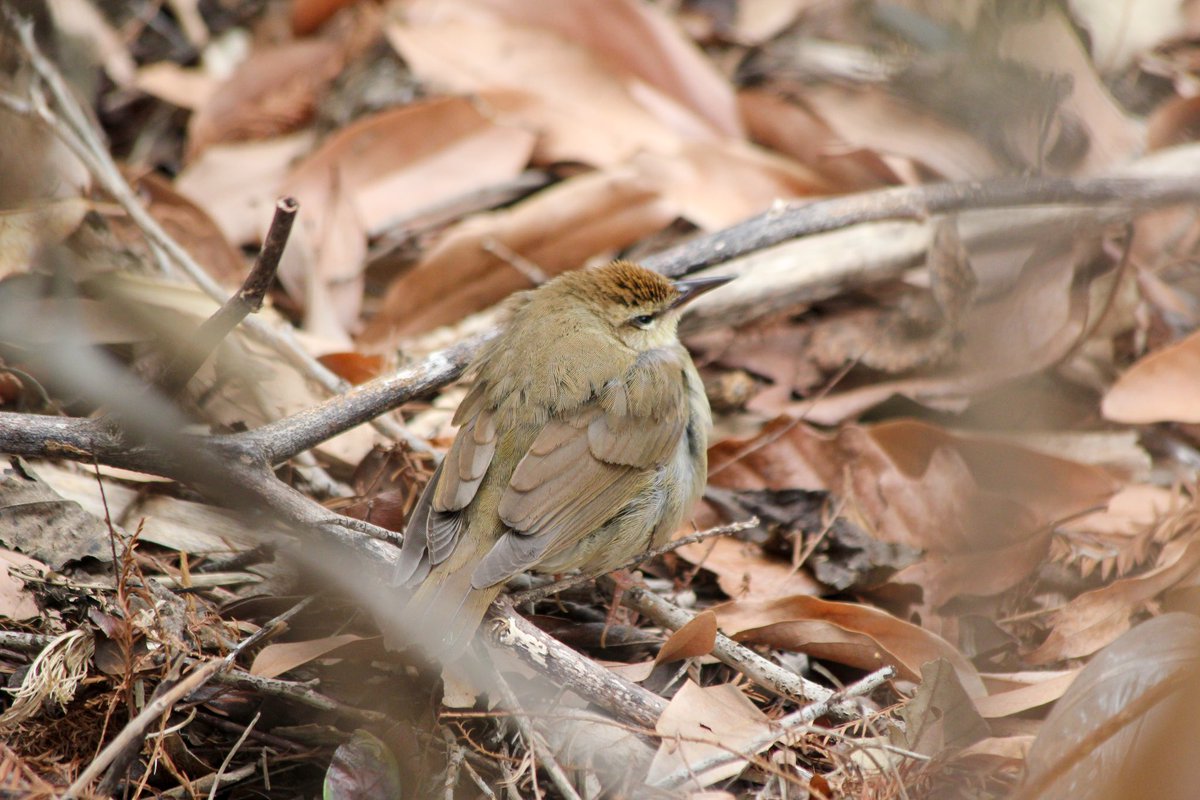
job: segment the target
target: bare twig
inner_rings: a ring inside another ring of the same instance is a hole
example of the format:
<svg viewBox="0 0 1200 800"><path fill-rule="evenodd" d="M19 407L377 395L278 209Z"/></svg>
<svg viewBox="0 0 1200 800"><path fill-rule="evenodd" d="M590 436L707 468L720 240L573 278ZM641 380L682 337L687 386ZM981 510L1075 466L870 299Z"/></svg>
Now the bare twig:
<svg viewBox="0 0 1200 800"><path fill-rule="evenodd" d="M261 712L259 710L247 725L241 736L238 738L229 752L223 760L217 772L208 796L208 800L214 800L217 791L221 784L224 775L234 756L241 747L261 717Z"/></svg>
<svg viewBox="0 0 1200 800"><path fill-rule="evenodd" d="M539 759L543 768L561 794L569 800L582 800L574 788L569 778L558 763L553 752L541 737L533 728L529 718L524 712L511 688L500 674L495 672L494 688L499 695L501 701L508 710L529 750Z"/></svg>
<svg viewBox="0 0 1200 800"><path fill-rule="evenodd" d="M770 210L727 229L698 238L644 259L644 265L674 278L794 239L866 223L890 220L926 220L936 215L991 209L1045 205L1124 206L1143 209L1165 205L1194 202L1200 198L1200 189L1193 178L1158 177L1148 178L1093 178L1089 179L1004 177L987 180L899 187L816 201L795 201L779 204Z"/></svg>
<svg viewBox="0 0 1200 800"><path fill-rule="evenodd" d="M229 333L247 316L261 309L266 294L274 279L299 207L297 201L289 196L277 201L274 216L257 259L238 292L229 297L216 312L201 324L188 346L180 349L165 371L161 389L169 396L176 396Z"/></svg>
<svg viewBox="0 0 1200 800"><path fill-rule="evenodd" d="M723 663L744 675L758 685L776 694L805 702L824 701L833 695L832 690L797 675L773 663L719 632L711 654ZM676 630L688 623L694 615L643 587L634 586L626 589L621 596L621 603L644 615L665 629ZM833 709L834 716L851 719L854 711L848 707L838 706Z"/></svg>
<svg viewBox="0 0 1200 800"><path fill-rule="evenodd" d="M89 784L103 773L127 748L139 746L147 728L172 708L180 700L199 688L216 674L228 666L224 659L216 659L207 662L178 683L147 704L97 756L80 774L63 795L64 800L80 796Z"/></svg>
<svg viewBox="0 0 1200 800"><path fill-rule="evenodd" d="M651 730L666 707L666 701L638 685L623 679L567 647L511 611L506 601L502 600L492 606L488 640L512 653L556 684L572 691L614 715L617 719Z"/></svg>
<svg viewBox="0 0 1200 800"><path fill-rule="evenodd" d="M460 772L465 756L465 750L457 741L454 735L449 730L442 728L443 737L449 751L449 756L443 786L443 795L446 800L454 800L455 791L459 778Z"/></svg>
<svg viewBox="0 0 1200 800"><path fill-rule="evenodd" d="M683 785L694 776L745 759L744 753L757 753L791 733L810 724L819 717L829 714L834 705L842 703L850 698L867 695L891 678L895 672L894 667L886 666L822 700L808 705L780 719L774 724L771 732L754 741L746 744L741 753L719 753L701 761L686 766L657 780L653 785L660 788L673 788Z"/></svg>
<svg viewBox="0 0 1200 800"><path fill-rule="evenodd" d="M273 633L288 620L312 602L311 596L298 603L269 622L243 641L223 658L211 660L203 663L185 678L150 701L97 756L80 774L67 790L64 800L77 796L112 764L120 763L122 755L138 748L145 737L146 729L174 707L176 703L202 686L216 675L232 666L238 655Z"/></svg>
<svg viewBox="0 0 1200 800"><path fill-rule="evenodd" d="M712 528L679 538L639 555L609 572L615 572L628 569L646 561L685 546L721 536L731 535L758 526L760 522L756 516L746 520ZM536 602L571 588L593 581L598 576L590 575L575 575L546 585L510 594L509 598L513 605L518 606L532 602Z"/></svg>
<svg viewBox="0 0 1200 800"><path fill-rule="evenodd" d="M61 116L52 109L36 83L28 102L5 94L0 99L11 110L38 120L80 159L99 184L121 207L146 238L162 270L170 275L176 266L206 294L219 303L225 304L227 293L188 252L171 237L145 208L118 168L91 119L86 114L54 63L43 55L35 40L32 24L16 18L12 11L6 13L17 31L21 45L37 76L49 90ZM334 394L346 391L350 386L313 357L296 339L289 329L274 327L254 317L246 318L246 331L278 352L304 376ZM373 417L370 421L386 436L403 440L419 450L429 450L428 444L409 435L402 427L389 420Z"/></svg>

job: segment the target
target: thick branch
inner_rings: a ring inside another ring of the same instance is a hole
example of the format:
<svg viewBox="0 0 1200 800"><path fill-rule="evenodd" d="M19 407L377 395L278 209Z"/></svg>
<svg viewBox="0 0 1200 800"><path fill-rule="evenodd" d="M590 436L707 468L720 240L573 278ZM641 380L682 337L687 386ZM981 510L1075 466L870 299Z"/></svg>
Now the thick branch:
<svg viewBox="0 0 1200 800"><path fill-rule="evenodd" d="M846 228L858 224L888 220L923 220L936 215L980 210L1048 205L1080 205L1097 206L1115 204L1144 209L1200 201L1200 185L1192 178L1102 178L1088 179L1007 177L979 181L900 187L816 201L786 203L722 231L703 236L643 260L645 266L670 276L683 275L800 237Z"/></svg>

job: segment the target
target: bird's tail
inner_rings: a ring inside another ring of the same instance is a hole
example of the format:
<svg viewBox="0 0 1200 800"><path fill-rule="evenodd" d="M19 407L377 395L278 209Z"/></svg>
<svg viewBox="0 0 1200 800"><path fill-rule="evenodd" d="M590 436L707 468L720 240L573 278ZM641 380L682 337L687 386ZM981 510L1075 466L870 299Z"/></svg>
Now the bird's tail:
<svg viewBox="0 0 1200 800"><path fill-rule="evenodd" d="M415 643L423 649L429 657L445 663L458 658L466 649L479 626L487 609L502 588L503 583L477 590L471 584L472 572L482 553L473 552L472 539L483 538L466 536L460 540L455 550L447 560L435 566L416 589L404 609L406 628L410 630Z"/></svg>

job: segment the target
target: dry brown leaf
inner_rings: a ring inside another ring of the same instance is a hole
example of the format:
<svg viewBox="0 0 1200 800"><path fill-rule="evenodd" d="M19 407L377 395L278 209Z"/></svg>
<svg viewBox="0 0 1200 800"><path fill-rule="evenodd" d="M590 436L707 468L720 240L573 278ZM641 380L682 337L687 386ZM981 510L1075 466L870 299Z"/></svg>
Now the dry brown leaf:
<svg viewBox="0 0 1200 800"><path fill-rule="evenodd" d="M163 178L152 172L147 172L137 177L133 183L146 199L149 212L162 226L208 273L216 281L230 288L238 287L246 274L246 265L240 253L230 243L212 217L189 198L175 189ZM129 237L140 236L135 230L128 230Z"/></svg>
<svg viewBox="0 0 1200 800"><path fill-rule="evenodd" d="M831 129L847 147L865 149L885 160L895 170L895 159L907 159L921 164L947 180L969 180L997 175L1002 172L1001 165L985 146L967 133L940 120L930 113L912 108L895 98L883 87L869 86L849 90L843 87L815 87L805 93L805 100L819 119Z"/></svg>
<svg viewBox="0 0 1200 800"><path fill-rule="evenodd" d="M0 618L18 621L40 617L42 613L31 592L27 590L24 583L12 574L12 571L24 571L36 575L44 575L50 572L50 568L42 562L12 550L0 548Z"/></svg>
<svg viewBox="0 0 1200 800"><path fill-rule="evenodd" d="M312 147L313 137L307 132L265 141L212 146L188 165L176 180L176 189L197 203L213 218L231 244L236 246L257 244L265 234L284 179L294 161ZM320 208L300 209L301 219L311 214L320 214Z"/></svg>
<svg viewBox="0 0 1200 800"><path fill-rule="evenodd" d="M771 730L770 721L741 691L731 684L701 688L689 679L672 699L654 727L663 741L650 766L646 781L651 783L689 765L696 764L708 757L731 752L745 752L748 747ZM724 766L696 775L688 785L692 788L701 788L740 773L746 766L746 760L738 760ZM764 748L746 753L751 756Z"/></svg>
<svg viewBox="0 0 1200 800"><path fill-rule="evenodd" d="M710 610L705 610L695 616L670 636L660 649L654 661L655 665L709 654L715 644L718 627L716 615Z"/></svg>
<svg viewBox="0 0 1200 800"><path fill-rule="evenodd" d="M1027 578L1046 562L1052 531L1050 527L1023 528L1015 524L1015 528L1025 533L1025 538L986 550L946 553L928 552L919 562L901 569L890 578L891 583L921 587L923 605L928 608L938 608L956 598L967 596L993 596L1011 589Z"/></svg>
<svg viewBox="0 0 1200 800"><path fill-rule="evenodd" d="M968 398L1022 376L1037 372L1061 360L1076 344L1089 318L1089 296L1074 288L1076 267L1095 256L1089 240L1081 240L1076 248L1055 241L1029 258L1011 284L989 301L975 305L964 318L953 364L930 375L901 378L795 403L790 411L819 424L832 424L848 419L897 394L936 408L950 400L964 403ZM1042 411L1031 397L1022 415L1023 424L1030 427ZM876 342L888 333L874 332Z"/></svg>
<svg viewBox="0 0 1200 800"><path fill-rule="evenodd" d="M60 570L69 562L91 557L105 563L112 559L110 531L104 520L88 512L77 503L61 497L20 458L12 457L0 466L0 547L16 550Z"/></svg>
<svg viewBox="0 0 1200 800"><path fill-rule="evenodd" d="M333 41L302 40L256 51L239 66L234 73L213 92L209 100L192 115L188 127L188 160L192 161L207 148L215 144L261 139L297 130L311 119L319 97L342 69L346 54L343 46Z"/></svg>
<svg viewBox="0 0 1200 800"><path fill-rule="evenodd" d="M378 376L382 370L384 361L381 355L366 355L352 351L350 352L329 353L318 357L318 361L337 375L348 382L355 385L363 383Z"/></svg>
<svg viewBox="0 0 1200 800"><path fill-rule="evenodd" d="M1029 751L1025 781L1014 796L1026 798L1069 798L1083 800L1146 797L1180 800L1193 797L1200 774L1200 738L1195 737L1194 724L1200 713L1200 695L1196 690L1200 669L1200 620L1191 614L1172 613L1147 621L1121 637L1091 660L1047 717Z"/></svg>
<svg viewBox="0 0 1200 800"><path fill-rule="evenodd" d="M466 98L438 98L361 118L330 137L319 149L296 166L284 183L283 190L299 200L302 208L320 209L320 213L302 213L278 276L291 295L305 305L307 328L321 334L353 329L357 325L362 296L362 272L369 232L404 214L473 190L511 179L525 169L535 140L529 131L497 123L482 113L476 102Z"/></svg>
<svg viewBox="0 0 1200 800"><path fill-rule="evenodd" d="M505 120L522 124L542 135L536 157L539 162L574 161L600 166L618 164L639 151L673 152L684 134L692 138L717 138L699 119L684 119L685 124L673 126L675 119L666 122L632 95L629 85L585 48L548 31L496 20L478 19L464 12L454 13L464 4L439 4L425 19L415 16L387 28L388 38L419 77L445 91L467 94L502 89L525 94L525 99L516 103L514 94L502 109Z"/></svg>
<svg viewBox="0 0 1200 800"><path fill-rule="evenodd" d="M1143 357L1122 374L1103 399L1101 409L1104 417L1115 422L1131 424L1148 424L1158 422L1175 422L1200 423L1200 346L1200 332L1196 332L1181 340Z"/></svg>
<svg viewBox="0 0 1200 800"><path fill-rule="evenodd" d="M1053 663L1067 659L1088 656L1114 641L1132 627L1134 617L1143 611L1145 604L1190 575L1200 564L1200 538L1193 537L1191 542L1181 539L1169 542L1163 549L1156 567L1135 576L1118 579L1107 585L1081 594L1047 616L1045 621L1050 630L1049 636L1038 648L1024 658L1027 663L1036 665Z"/></svg>
<svg viewBox="0 0 1200 800"><path fill-rule="evenodd" d="M353 4L357 0L293 0L291 7L292 31L298 36L304 36L314 31L341 9Z"/></svg>
<svg viewBox="0 0 1200 800"><path fill-rule="evenodd" d="M1200 138L1200 95L1189 97L1174 97L1159 105L1147 120L1146 139L1146 147L1149 152L1173 146L1194 142Z"/></svg>
<svg viewBox="0 0 1200 800"><path fill-rule="evenodd" d="M776 202L828 192L831 188L818 174L799 164L742 142L730 140L716 143L702 142L684 144L678 153L667 155L644 153L634 157L632 162L664 187L664 194L678 206L681 215L702 229L714 230L726 227L768 209Z"/></svg>
<svg viewBox="0 0 1200 800"><path fill-rule="evenodd" d="M584 47L600 59L606 68L618 75L631 74L706 120L717 133L738 138L742 133L732 87L700 50L659 7L634 0L611 0L602 4L589 0L560 0L554 3L530 3L523 0L482 0L482 4L495 11L506 21L551 30L566 40Z"/></svg>
<svg viewBox="0 0 1200 800"><path fill-rule="evenodd" d="M113 518L134 520L140 529L139 540L191 554L225 553L273 540L273 536L259 529L252 530L233 512L202 503L188 501L166 495L148 494L142 486L132 487L124 482L104 479L103 496L94 473L71 464L59 465L47 462L39 465L39 476L63 497L77 503L86 511L98 517L108 514Z"/></svg>
<svg viewBox="0 0 1200 800"><path fill-rule="evenodd" d="M266 678L274 678L311 661L327 655L348 644L363 640L363 637L352 634L341 634L315 640L269 644L256 654L250 669L251 674Z"/></svg>
<svg viewBox="0 0 1200 800"><path fill-rule="evenodd" d="M183 67L173 62L163 61L154 63L138 68L135 85L141 91L184 109L195 110L207 105L221 83L211 75L201 69Z"/></svg>
<svg viewBox="0 0 1200 800"><path fill-rule="evenodd" d="M892 732L895 739L909 750L933 757L968 746L986 738L990 732L987 724L975 708L971 697L960 683L957 671L946 659L941 658L922 664L919 686L912 697L898 712L904 723L904 732Z"/></svg>
<svg viewBox="0 0 1200 800"><path fill-rule="evenodd" d="M740 641L802 652L869 670L891 664L908 680L919 680L922 664L944 658L952 665L964 689L973 697L985 696L986 690L975 668L957 649L936 635L874 607L851 603L833 602L803 595L765 600L736 600L713 608L723 631Z"/></svg>
<svg viewBox="0 0 1200 800"><path fill-rule="evenodd" d="M0 241L4 242L0 248L0 278L17 273L23 273L29 270L31 257L40 247L61 242L74 232L91 206L89 201L81 197L71 197L65 199L33 204L15 209L0 210Z"/></svg>
<svg viewBox="0 0 1200 800"><path fill-rule="evenodd" d="M1056 7L1047 6L1041 17L1005 27L1000 47L1001 54L1033 68L1070 78L1071 91L1061 104L1061 111L1076 118L1086 127L1089 141L1088 152L1072 169L1079 174L1091 174L1126 161L1143 146L1143 134L1138 123L1113 98L1092 63L1072 25L1063 12Z"/></svg>
<svg viewBox="0 0 1200 800"><path fill-rule="evenodd" d="M975 705L981 716L988 719L996 719L1015 715L1056 701L1066 692L1079 674L1079 669L1063 672L1049 673L1045 679L1027 683L1015 688L981 697L975 698Z"/></svg>
<svg viewBox="0 0 1200 800"><path fill-rule="evenodd" d="M817 594L823 587L807 573L778 558L766 555L758 545L724 537L679 548L676 552L686 561L716 575L721 590L729 597L743 599L768 598L794 594Z"/></svg>
<svg viewBox="0 0 1200 800"><path fill-rule="evenodd" d="M631 166L577 176L538 193L508 209L469 218L449 231L425 256L417 266L390 286L381 308L364 333L363 340L376 348L401 335L410 335L454 322L470 313L488 307L514 291L532 288L530 278L516 265L509 264L487 248L494 242L530 261L549 276L582 265L588 258L622 248L667 225L678 211L662 197L660 188Z"/></svg>
<svg viewBox="0 0 1200 800"><path fill-rule="evenodd" d="M1046 455L1000 440L955 435L926 423L901 420L869 427L849 426L830 436L783 416L769 423L757 437L719 442L709 449L710 484L731 489L827 489L841 496L879 538L922 549L950 552L975 549L991 550L1024 541L1037 526L1091 507L1116 490L1117 484L1105 471Z"/></svg>
<svg viewBox="0 0 1200 800"><path fill-rule="evenodd" d="M898 177L878 155L866 149L848 149L845 143L821 118L805 107L768 90L746 89L739 93L739 106L751 137L755 141L793 158L824 177L836 191L850 191L874 188L899 182Z"/></svg>

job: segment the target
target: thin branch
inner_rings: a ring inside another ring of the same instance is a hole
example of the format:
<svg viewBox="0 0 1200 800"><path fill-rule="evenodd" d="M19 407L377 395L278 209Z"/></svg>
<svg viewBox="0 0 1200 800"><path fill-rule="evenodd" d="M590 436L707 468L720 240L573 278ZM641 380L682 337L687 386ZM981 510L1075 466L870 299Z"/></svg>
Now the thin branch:
<svg viewBox="0 0 1200 800"><path fill-rule="evenodd" d="M80 774L63 795L64 800L80 796L93 781L130 746L139 746L147 728L172 708L179 701L199 688L216 674L228 666L223 658L207 662L184 679L147 704L97 756Z"/></svg>
<svg viewBox="0 0 1200 800"><path fill-rule="evenodd" d="M530 720L521 707L515 695L498 670L494 676L494 688L503 704L509 711L528 749L540 759L542 766L562 795L569 800L582 800L574 788L570 780L556 760L554 753L538 733L534 730Z"/></svg>
<svg viewBox="0 0 1200 800"><path fill-rule="evenodd" d="M221 785L222 779L226 772L234 756L241 747L261 717L261 710L255 714L222 762L217 772L208 796L208 800L215 800L215 796L218 789Z"/></svg>
<svg viewBox="0 0 1200 800"><path fill-rule="evenodd" d="M234 328L250 314L259 311L274 279L300 205L294 198L286 197L277 201L273 218L259 255L238 292L232 295L199 327L188 346L181 348L165 370L162 391L169 396L177 395Z"/></svg>
<svg viewBox="0 0 1200 800"><path fill-rule="evenodd" d="M39 121L80 159L105 192L115 200L144 235L164 271L170 274L172 265L178 266L206 295L224 305L228 294L187 251L169 235L146 209L121 173L96 128L68 86L54 63L43 55L35 40L32 24L17 18L13 12L5 11L17 31L20 42L36 74L49 90L62 116L57 115L46 103L38 85L34 86L29 103L7 95L0 96L5 106ZM335 395L347 391L349 385L317 360L296 339L289 328L276 328L255 317L246 318L246 331L278 352L304 376ZM408 435L406 430L392 421L373 417L369 420L384 435L405 441L417 449L428 450L428 444Z"/></svg>
<svg viewBox="0 0 1200 800"><path fill-rule="evenodd" d="M686 783L695 776L747 758L746 754L753 754L761 751L790 734L810 724L819 717L829 714L834 705L842 703L851 698L867 695L893 677L895 672L894 667L886 666L820 701L808 705L778 720L769 733L745 745L740 753L719 753L698 762L686 765L654 782L654 786L660 788L676 788Z"/></svg>
<svg viewBox="0 0 1200 800"><path fill-rule="evenodd" d="M122 755L136 750L144 739L148 727L172 709L176 703L198 689L219 673L229 669L240 654L275 632L290 619L310 604L314 598L309 597L301 601L263 626L241 642L224 657L205 662L195 669L191 674L150 701L97 756L67 789L64 800L77 796L111 765L123 763Z"/></svg>
<svg viewBox="0 0 1200 800"><path fill-rule="evenodd" d="M833 695L832 690L800 676L773 663L719 632L711 654L723 663L744 675L758 685L776 694L804 702L824 701ZM635 586L624 590L621 596L621 603L644 615L663 628L676 631L693 619L694 615L643 587ZM839 705L832 710L836 716L852 719L853 710Z"/></svg>
<svg viewBox="0 0 1200 800"><path fill-rule="evenodd" d="M645 266L674 278L797 238L842 229L858 224L891 220L926 220L936 215L993 209L1047 205L1120 206L1142 209L1200 201L1200 188L1194 178L1161 177L1135 178L1034 178L1021 176L992 178L986 181L950 182L892 188L816 201L790 201L729 228L697 238L642 260Z"/></svg>
<svg viewBox="0 0 1200 800"><path fill-rule="evenodd" d="M664 699L600 666L558 641L512 611L505 600L501 599L489 611L491 622L487 629L489 642L510 652L558 686L568 689L607 711L618 719L651 731L667 705Z"/></svg>
<svg viewBox="0 0 1200 800"><path fill-rule="evenodd" d="M746 520L716 527L679 538L644 553L611 570L606 574L629 569L641 563L685 546L721 536L731 535L757 526L761 523L756 516ZM515 607L538 601L566 590L595 580L599 576L582 574L573 576L538 587L510 594L509 599Z"/></svg>

